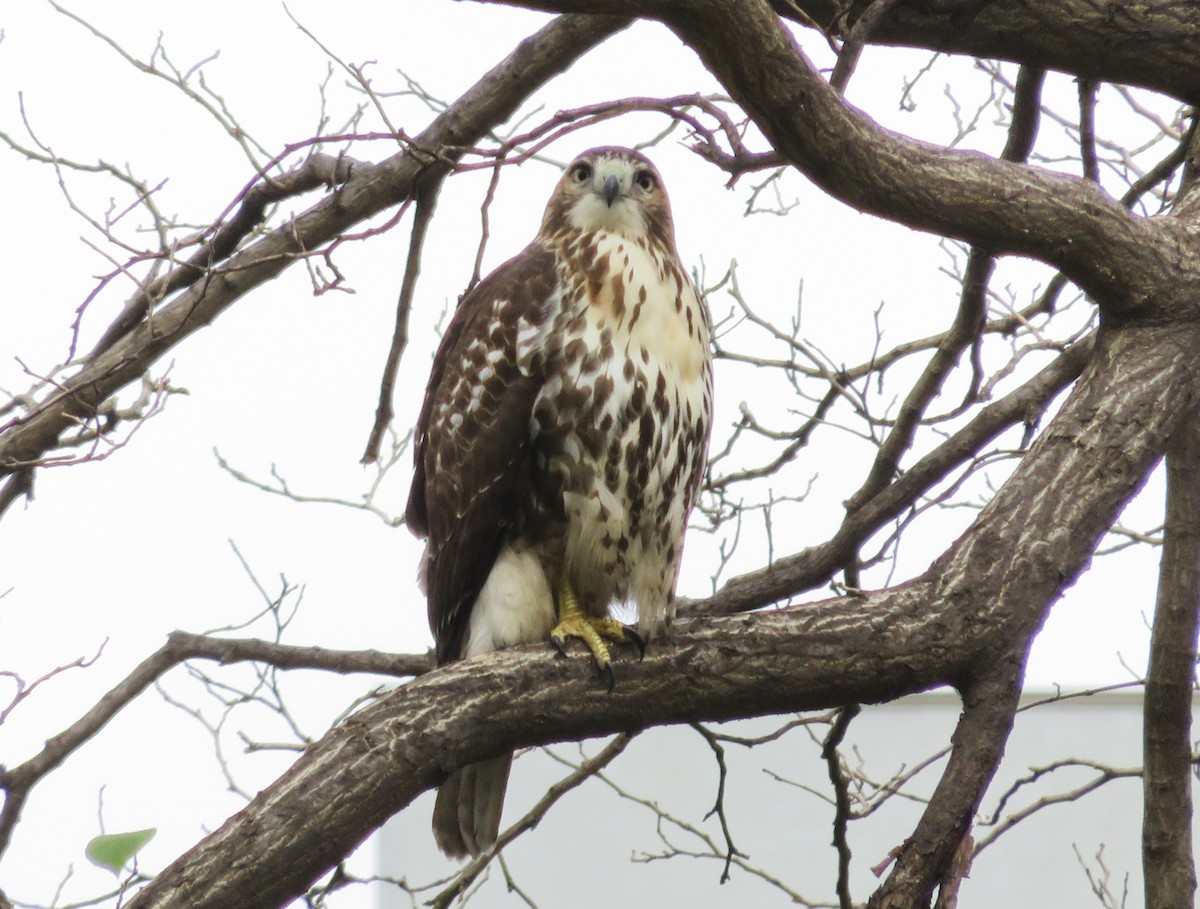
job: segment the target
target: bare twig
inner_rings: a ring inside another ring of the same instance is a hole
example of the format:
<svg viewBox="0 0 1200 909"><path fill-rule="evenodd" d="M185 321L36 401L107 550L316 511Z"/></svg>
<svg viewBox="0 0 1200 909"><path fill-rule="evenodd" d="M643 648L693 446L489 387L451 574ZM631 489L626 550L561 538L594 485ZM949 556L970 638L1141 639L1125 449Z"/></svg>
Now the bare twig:
<svg viewBox="0 0 1200 909"><path fill-rule="evenodd" d="M403 515L392 515L375 503L375 497L386 474L399 463L407 448L407 443L412 434L410 429L403 439L393 439L392 451L382 463L377 462L377 472L367 492L357 501L334 496L312 495L301 494L293 490L274 464L270 468L271 483L257 479L234 467L214 447L213 452L219 467L238 481L266 493L283 497L298 503L335 505L368 512L376 516L389 526L396 527L404 523Z"/></svg>
<svg viewBox="0 0 1200 909"><path fill-rule="evenodd" d="M1076 801L1115 780L1141 777L1142 768L1117 768L1082 759L1065 759L1040 767L1032 768L1030 773L1015 781L1002 796L989 821L995 824L994 828L976 844L975 851L976 856L991 845L1017 825L1047 808ZM1041 797L1013 812L997 823L997 819L1012 796L1025 787L1060 769L1085 767L1096 772L1096 776L1079 786Z"/></svg>
<svg viewBox="0 0 1200 909"><path fill-rule="evenodd" d="M822 746L822 755L834 793L835 815L833 825L833 843L837 852L837 892L841 909L853 909L854 905L849 883L851 854L847 834L851 811L847 777L842 771L841 760L838 748L845 736L851 723L862 709L856 703L841 709Z"/></svg>
<svg viewBox="0 0 1200 909"><path fill-rule="evenodd" d="M1095 113L1098 86L1094 79L1079 78L1078 83L1079 105L1080 110L1079 131L1080 154L1084 178L1093 182L1099 182L1099 168L1096 151Z"/></svg>
<svg viewBox="0 0 1200 909"><path fill-rule="evenodd" d="M420 675L434 667L430 655L399 655L368 651L338 651L317 647L294 647L276 643L246 639L222 639L177 632L171 634L166 643L98 701L86 714L62 732L50 738L38 754L16 767L0 770L0 785L7 795L0 813L0 854L6 848L30 790L100 730L119 712L168 670L188 660L205 659L221 663L261 661L286 669L317 668L340 673L373 673L398 676Z"/></svg>
<svg viewBox="0 0 1200 909"><path fill-rule="evenodd" d="M0 726L4 723L13 710L24 700L35 692L41 685L58 676L73 669L86 668L92 666L102 655L104 648L104 643L92 657L80 657L70 662L59 666L46 672L31 682L27 682L17 673L7 670L0 670L0 677L8 678L14 683L16 690L9 703L0 710Z"/></svg>
<svg viewBox="0 0 1200 909"><path fill-rule="evenodd" d="M364 464L378 462L383 437L389 426L393 415L392 401L399 364L408 341L408 321L421 264L421 257L428 226L432 218L441 179L433 179L419 184L416 207L403 279L397 305L393 337L384 368L374 424L361 460Z"/></svg>
<svg viewBox="0 0 1200 909"><path fill-rule="evenodd" d="M744 858L745 854L739 851L734 844L728 822L725 804L727 773L724 749L719 738L701 724L691 724L693 728L704 738L712 751L718 765L718 783L717 792L713 807L704 818L717 815L725 842L726 858L720 881L723 885L730 879L730 867L735 857L740 856Z"/></svg>

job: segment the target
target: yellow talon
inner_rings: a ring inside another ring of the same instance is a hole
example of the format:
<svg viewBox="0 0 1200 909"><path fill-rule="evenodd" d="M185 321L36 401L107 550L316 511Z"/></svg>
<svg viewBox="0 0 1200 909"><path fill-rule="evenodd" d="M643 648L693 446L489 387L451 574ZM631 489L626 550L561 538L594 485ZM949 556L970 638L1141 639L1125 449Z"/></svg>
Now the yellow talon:
<svg viewBox="0 0 1200 909"><path fill-rule="evenodd" d="M599 669L612 680L611 655L605 639L617 642L634 641L644 653L644 646L639 636L625 625L608 616L593 618L584 613L569 582L560 578L556 588L559 621L551 633L551 640L561 652L565 652L566 639L573 637L581 639L591 652Z"/></svg>

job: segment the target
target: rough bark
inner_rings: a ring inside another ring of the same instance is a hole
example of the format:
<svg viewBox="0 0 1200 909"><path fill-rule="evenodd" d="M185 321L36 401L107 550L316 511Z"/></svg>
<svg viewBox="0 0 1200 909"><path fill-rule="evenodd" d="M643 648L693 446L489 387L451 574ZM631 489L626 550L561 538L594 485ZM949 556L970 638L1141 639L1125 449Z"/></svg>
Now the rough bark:
<svg viewBox="0 0 1200 909"><path fill-rule="evenodd" d="M921 48L949 53L1004 60L1093 79L1143 87L1193 103L1200 101L1200 8L1189 2L1142 0L1138 2L1079 0L1049 0L1032 4L1022 0L919 0L891 4L886 13L873 21L869 36L870 43ZM496 0L505 3L550 11L569 11L653 17L684 25L687 19L703 24L706 13L696 12L703 4L670 0ZM775 13L806 27L816 27L833 36L845 36L874 3L867 0L845 3L828 0L771 0ZM727 4L740 14L744 4Z"/></svg>
<svg viewBox="0 0 1200 909"><path fill-rule="evenodd" d="M1167 516L1144 705L1144 814L1142 836L1146 909L1185 909L1194 905L1196 879L1192 851L1192 750L1190 737L1196 657L1198 611L1200 607L1200 426L1194 413L1183 421L1171 440L1167 452Z"/></svg>
<svg viewBox="0 0 1200 909"><path fill-rule="evenodd" d="M1020 696L1025 654L1015 651L1005 659L991 661L988 672L975 680L963 690L963 713L954 733L949 761L926 810L913 833L900 848L893 871L868 902L868 909L901 909L928 904L933 890L943 879L953 857L967 836L973 817L1001 759Z"/></svg>
<svg viewBox="0 0 1200 909"><path fill-rule="evenodd" d="M870 35L872 43L926 48L945 52L1010 60L1102 80L1146 87L1196 104L1200 97L1200 6L1184 2L1091 2L1087 0L1053 0L1029 4L1018 0L924 0L897 4L875 24ZM813 21L837 34L853 24L872 3L843 4L822 0L775 3L781 15L792 17L797 7ZM844 6L850 6L843 24L837 22ZM1145 53L1148 46L1156 48L1153 54Z"/></svg>

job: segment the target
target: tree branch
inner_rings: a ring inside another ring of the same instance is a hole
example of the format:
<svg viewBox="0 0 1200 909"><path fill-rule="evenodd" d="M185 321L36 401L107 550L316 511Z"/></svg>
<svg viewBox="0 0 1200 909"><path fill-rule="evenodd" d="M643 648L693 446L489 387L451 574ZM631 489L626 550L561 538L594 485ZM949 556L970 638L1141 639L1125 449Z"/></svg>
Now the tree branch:
<svg viewBox="0 0 1200 909"><path fill-rule="evenodd" d="M947 377L956 364L963 350L978 339L986 318L986 301L988 284L995 267L995 256L988 250L973 246L968 256L955 321L943 338L923 372L904 400L894 426L879 451L866 480L846 503L847 511L853 512L891 482L899 466L901 457L911 447L919 421L932 401L940 392ZM1019 77L1013 116L1001 160L1024 163L1036 135L1037 114L1044 72L1024 69Z"/></svg>
<svg viewBox="0 0 1200 909"><path fill-rule="evenodd" d="M967 461L984 446L1014 424L1035 422L1047 402L1077 378L1093 354L1095 336L1090 336L1072 346L1025 385L981 410L968 424L912 466L898 479L847 516L836 533L828 541L774 561L770 566L730 579L714 596L698 601L680 600L680 613L688 615L719 615L754 609L801 593L827 582L865 540L941 481L956 466Z"/></svg>
<svg viewBox="0 0 1200 909"><path fill-rule="evenodd" d="M262 180L245 188L233 218L219 220L205 243L185 261L176 261L168 274L141 287L126 303L121 314L112 322L85 359L92 362L145 319L153 307L171 294L189 287L204 278L215 265L228 259L240 244L265 218L269 206L285 199L301 195L319 188L339 186L348 180L354 167L366 166L347 157L316 154L307 158L297 167L282 176L261 175Z"/></svg>
<svg viewBox="0 0 1200 909"><path fill-rule="evenodd" d="M127 677L102 697L91 710L65 730L49 739L38 754L12 769L0 768L0 787L5 793L4 807L0 812L0 855L5 851L29 793L35 785L102 729L121 710L170 669L190 659L207 659L223 664L248 661L259 661L283 669L319 669L340 673L373 673L402 677L419 675L434 668L432 655L387 654L376 651L337 651L319 647L296 647L261 640L216 638L176 631L170 635L166 644L136 667Z"/></svg>
<svg viewBox="0 0 1200 909"><path fill-rule="evenodd" d="M361 462L365 464L378 462L382 441L394 414L392 402L399 363L408 343L408 325L427 229L432 219L440 186L439 181L431 181L422 187L418 196L401 289L399 294L392 341L384 368L374 424L370 432Z"/></svg>
<svg viewBox="0 0 1200 909"><path fill-rule="evenodd" d="M1005 655L963 689L963 713L956 728L948 764L912 836L900 848L893 871L868 902L868 909L907 909L928 905L934 888L941 883L967 837L973 817L999 763L1018 706L1027 649Z"/></svg>
<svg viewBox="0 0 1200 909"><path fill-rule="evenodd" d="M1197 881L1192 853L1191 746L1190 735L1197 649L1197 625L1200 606L1200 424L1193 413L1176 431L1167 450L1167 503L1165 531L1144 703L1144 811L1142 846L1147 909L1168 909L1193 905Z"/></svg>
<svg viewBox="0 0 1200 909"><path fill-rule="evenodd" d="M1105 5L1087 0L1047 0L1035 3L966 1L902 3L873 27L870 37L872 43L916 47L975 57L999 58L1103 81L1139 86L1166 93L1193 104L1200 103L1200 60L1194 52L1200 40L1200 9L1187 3ZM847 4L838 0L772 0L779 14L807 27L836 22ZM846 22L852 26L867 4L859 2ZM1152 55L1144 51L1151 44L1156 49Z"/></svg>
<svg viewBox="0 0 1200 909"><path fill-rule="evenodd" d="M847 835L851 809L848 780L842 770L840 753L838 749L846 734L853 719L859 714L861 707L857 704L850 704L838 712L837 717L822 745L821 757L826 763L827 772L834 791L835 816L834 821L833 841L837 854L837 890L840 909L853 909L854 905L850 889L850 863L852 855Z"/></svg>
<svg viewBox="0 0 1200 909"><path fill-rule="evenodd" d="M845 40L838 54L837 62L829 80L830 84L838 94L843 94L863 50L879 21L885 18L896 4L896 0L872 0L857 18L852 27L848 29Z"/></svg>

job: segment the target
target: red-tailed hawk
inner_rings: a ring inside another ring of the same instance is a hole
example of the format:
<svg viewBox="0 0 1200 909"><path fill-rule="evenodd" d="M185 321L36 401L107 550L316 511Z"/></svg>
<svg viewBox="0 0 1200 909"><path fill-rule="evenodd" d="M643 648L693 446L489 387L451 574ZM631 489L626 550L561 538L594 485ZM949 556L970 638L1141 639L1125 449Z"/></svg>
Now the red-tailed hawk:
<svg viewBox="0 0 1200 909"><path fill-rule="evenodd" d="M471 290L461 301L438 348L415 435L415 475L406 511L409 529L427 539L423 575L439 664L524 642L581 637L612 680L607 640L654 638L669 624L686 523L701 484L709 432L712 385L708 318L676 250L669 204L660 176L649 160L633 150L608 147L586 151L566 169L548 204L535 241ZM511 759L508 755L457 769L439 789L433 823L437 844L451 857L481 853L495 843ZM636 602L640 636L608 616L612 602Z"/></svg>

